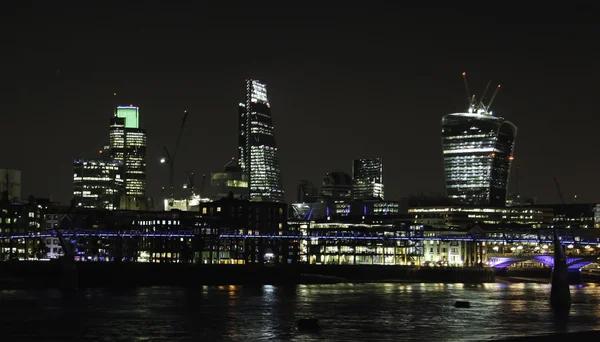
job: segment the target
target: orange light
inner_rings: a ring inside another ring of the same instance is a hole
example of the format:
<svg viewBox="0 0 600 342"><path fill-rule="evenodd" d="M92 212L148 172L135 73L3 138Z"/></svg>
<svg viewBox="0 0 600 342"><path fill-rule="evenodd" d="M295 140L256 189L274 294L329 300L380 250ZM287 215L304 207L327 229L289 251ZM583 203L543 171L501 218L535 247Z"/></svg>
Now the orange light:
<svg viewBox="0 0 600 342"><path fill-rule="evenodd" d="M514 158L515 157L511 156L510 155L509 160L514 160Z"/></svg>
<svg viewBox="0 0 600 342"><path fill-rule="evenodd" d="M466 72L464 72L463 71L462 76L466 76Z"/></svg>
<svg viewBox="0 0 600 342"><path fill-rule="evenodd" d="M104 152L101 150L99 150L100 155L102 153Z"/></svg>
<svg viewBox="0 0 600 342"><path fill-rule="evenodd" d="M491 153L490 155L491 157L495 157L495 153Z"/></svg>
<svg viewBox="0 0 600 342"><path fill-rule="evenodd" d="M499 83L498 88L501 88L501 85Z"/></svg>
<svg viewBox="0 0 600 342"><path fill-rule="evenodd" d="M114 91L113 96L116 96L118 94L115 92Z"/></svg>

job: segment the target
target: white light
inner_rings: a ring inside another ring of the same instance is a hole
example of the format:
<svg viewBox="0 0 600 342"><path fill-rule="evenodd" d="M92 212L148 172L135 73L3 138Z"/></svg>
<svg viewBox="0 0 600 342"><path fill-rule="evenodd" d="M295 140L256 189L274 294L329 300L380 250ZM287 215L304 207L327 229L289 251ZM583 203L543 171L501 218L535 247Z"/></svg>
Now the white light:
<svg viewBox="0 0 600 342"><path fill-rule="evenodd" d="M540 250L540 248L541 247L537 246L533 249L538 250Z"/></svg>
<svg viewBox="0 0 600 342"><path fill-rule="evenodd" d="M468 153L487 152L500 152L500 151L494 148L467 148L463 149L445 150L442 152L445 154L457 153L455 154L464 153Z"/></svg>
<svg viewBox="0 0 600 342"><path fill-rule="evenodd" d="M498 251L499 249L499 247L498 246L494 246L493 249L494 251Z"/></svg>
<svg viewBox="0 0 600 342"><path fill-rule="evenodd" d="M523 248L523 246L518 246L517 248L518 250L522 250Z"/></svg>
<svg viewBox="0 0 600 342"><path fill-rule="evenodd" d="M573 244L570 244L566 247L570 249L574 248L574 245Z"/></svg>
<svg viewBox="0 0 600 342"><path fill-rule="evenodd" d="M161 158L160 161L160 163L165 163L166 161L166 159L165 158Z"/></svg>

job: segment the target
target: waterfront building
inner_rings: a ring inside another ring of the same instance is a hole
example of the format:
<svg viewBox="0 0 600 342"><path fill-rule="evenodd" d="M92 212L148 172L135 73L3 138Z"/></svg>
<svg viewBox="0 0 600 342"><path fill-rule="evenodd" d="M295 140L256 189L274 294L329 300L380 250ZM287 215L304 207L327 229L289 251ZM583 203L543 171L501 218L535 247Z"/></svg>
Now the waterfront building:
<svg viewBox="0 0 600 342"><path fill-rule="evenodd" d="M545 208L553 211L554 214L553 219L553 224L562 227L571 229L582 228L600 228L600 204L594 203L569 203L567 204L554 204L538 205L535 207Z"/></svg>
<svg viewBox="0 0 600 342"><path fill-rule="evenodd" d="M377 199L384 200L383 168L383 160L380 158L366 158L362 159L357 159L353 161L353 199Z"/></svg>
<svg viewBox="0 0 600 342"><path fill-rule="evenodd" d="M318 221L310 221L298 222L296 229L308 238L300 240L299 253L300 262L311 264L386 265L420 265L423 258L423 242L416 238L423 237L423 227L418 225L410 225L387 223L361 222L354 220L337 220L332 222ZM414 241L359 239L353 239L354 236L415 237ZM311 239L311 235L327 236L331 238Z"/></svg>
<svg viewBox="0 0 600 342"><path fill-rule="evenodd" d="M422 206L418 207L409 208L408 212L412 217L414 224L421 224L437 228L467 228L476 224L497 225L512 225L536 228L542 228L552 226L554 214L552 208L538 207L490 207L454 206Z"/></svg>
<svg viewBox="0 0 600 342"><path fill-rule="evenodd" d="M123 163L120 161L116 161L104 159L74 159L73 194L76 206L86 208L108 209L113 210L118 207L119 199L123 189L124 183L121 177L123 170Z"/></svg>
<svg viewBox="0 0 600 342"><path fill-rule="evenodd" d="M485 98L478 102L473 95L466 112L448 114L442 118L442 141L444 166L447 197L457 203L466 205L485 206L504 206L506 201L510 169L513 158L515 140L517 129L515 125L501 117L493 115L490 110L491 100L486 106L483 102Z"/></svg>
<svg viewBox="0 0 600 342"><path fill-rule="evenodd" d="M267 95L266 85L256 80L247 79L246 84L246 97L245 102L239 104L239 125L238 152L242 170L247 174L249 186L249 199L256 201L283 201L284 194L282 183L278 151L276 144L274 127L270 104Z"/></svg>
<svg viewBox="0 0 600 342"><path fill-rule="evenodd" d="M43 207L37 204L34 198L30 197L28 202L20 202L9 200L7 192L4 192L0 202L0 261L7 260L24 260L35 259L40 254L36 247L41 247L38 241L31 239L26 239L23 237L39 234L44 226L44 222ZM6 238L7 234L17 236L20 238Z"/></svg>

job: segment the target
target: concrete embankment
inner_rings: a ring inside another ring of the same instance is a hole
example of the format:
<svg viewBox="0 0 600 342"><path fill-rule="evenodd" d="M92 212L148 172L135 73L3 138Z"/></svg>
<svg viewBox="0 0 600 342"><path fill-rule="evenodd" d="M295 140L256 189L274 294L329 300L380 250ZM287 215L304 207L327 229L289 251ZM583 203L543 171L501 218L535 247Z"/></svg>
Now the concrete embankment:
<svg viewBox="0 0 600 342"><path fill-rule="evenodd" d="M332 283L353 282L435 282L458 283L474 283L495 282L494 271L488 268L442 268L369 265L216 265L135 263L105 263L83 262L77 264L77 282L80 288L91 287L177 286L256 284ZM57 287L61 278L61 266L54 262L0 262L0 288L50 288Z"/></svg>

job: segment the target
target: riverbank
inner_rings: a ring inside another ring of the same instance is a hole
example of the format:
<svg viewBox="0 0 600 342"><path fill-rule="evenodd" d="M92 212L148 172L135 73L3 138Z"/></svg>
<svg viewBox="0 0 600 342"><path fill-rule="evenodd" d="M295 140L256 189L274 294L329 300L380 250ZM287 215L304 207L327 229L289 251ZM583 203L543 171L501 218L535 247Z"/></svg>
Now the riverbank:
<svg viewBox="0 0 600 342"><path fill-rule="evenodd" d="M78 288L103 287L173 286L230 285L259 285L349 283L384 282L460 283L484 283L495 282L495 275L492 268L441 268L401 266L366 265L217 265L182 264L76 262ZM57 288L63 272L58 262L36 262L20 261L0 263L0 288Z"/></svg>

